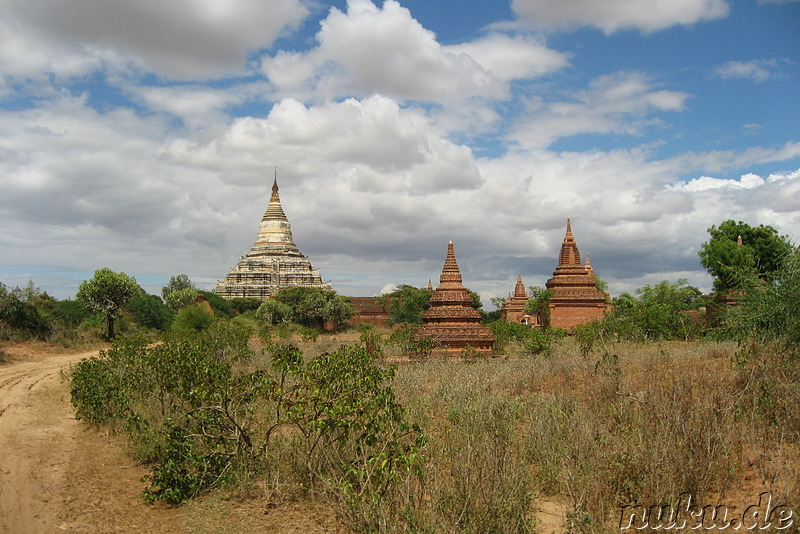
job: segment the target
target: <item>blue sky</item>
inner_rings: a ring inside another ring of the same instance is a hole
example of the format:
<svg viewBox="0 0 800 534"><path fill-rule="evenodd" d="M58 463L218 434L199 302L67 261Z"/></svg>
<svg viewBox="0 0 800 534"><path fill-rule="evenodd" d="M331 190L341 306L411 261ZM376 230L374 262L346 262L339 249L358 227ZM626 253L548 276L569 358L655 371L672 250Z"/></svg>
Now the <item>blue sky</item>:
<svg viewBox="0 0 800 534"><path fill-rule="evenodd" d="M552 273L568 216L579 246L614 295L656 282L684 278L707 291L712 283L696 259L709 227L730 219L773 226L797 243L800 225L800 1L626 0L403 1L193 0L121 2L102 0L5 0L0 13L0 281L11 286L33 282L61 299L75 294L78 284L100 266L130 273L153 294L175 274L186 273L201 287L212 288L251 246L269 196L274 168L297 245L341 294L374 295L390 284L423 285L439 276L448 241L452 239L466 285L487 299L511 293L518 272L528 285L542 285Z"/></svg>

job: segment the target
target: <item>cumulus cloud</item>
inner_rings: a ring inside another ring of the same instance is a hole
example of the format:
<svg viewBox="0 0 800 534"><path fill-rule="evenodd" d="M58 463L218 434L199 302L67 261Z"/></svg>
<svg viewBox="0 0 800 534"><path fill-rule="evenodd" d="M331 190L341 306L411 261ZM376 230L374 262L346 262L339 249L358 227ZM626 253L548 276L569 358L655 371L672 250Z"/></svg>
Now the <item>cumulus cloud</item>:
<svg viewBox="0 0 800 534"><path fill-rule="evenodd" d="M34 3L21 0L8 0L1 7L4 40L0 62L4 72L22 76L36 72L53 72L63 75L73 75L87 72L101 61L115 60L123 64L130 61L164 76L180 79L205 79L243 71L245 67L243 59L248 51L269 47L285 28L296 27L309 12L299 0L276 0L266 3L259 0L175 0L168 2L153 0L138 0L134 2L110 2L103 0L74 0L66 3L56 0L42 0Z"/></svg>
<svg viewBox="0 0 800 534"><path fill-rule="evenodd" d="M780 67L778 59L759 59L748 61L729 61L719 66L714 69L714 74L722 78L737 78L750 80L758 83L763 82L778 75L778 71Z"/></svg>
<svg viewBox="0 0 800 534"><path fill-rule="evenodd" d="M453 46L440 46L434 33L426 29L414 19L409 11L394 0L387 0L380 9L369 0L349 0L347 13L333 7L317 35L318 47L306 52L281 52L263 59L262 72L284 93L313 91L313 95L329 98L352 96L366 96L377 93L403 100L416 100L437 102L459 100L472 97L489 98L505 98L508 90L507 82L516 78L532 78L561 68L567 64L566 55L549 49L539 40L528 37L510 37L494 34L474 42Z"/></svg>
<svg viewBox="0 0 800 534"><path fill-rule="evenodd" d="M568 55L549 48L538 38L526 35L510 36L503 34L495 33L475 41L445 47L445 50L454 54L465 54L473 59L494 76L504 81L528 79L538 77L558 70L568 65Z"/></svg>
<svg viewBox="0 0 800 534"><path fill-rule="evenodd" d="M658 31L677 25L690 25L698 22L726 17L730 10L725 0L676 0L667 2L659 0L638 0L634 2L627 0L571 0L566 2L561 0L512 0L512 9L519 18L537 27L560 29L569 29L584 26L597 27L607 34L630 29L646 32Z"/></svg>
<svg viewBox="0 0 800 534"><path fill-rule="evenodd" d="M635 135L654 120L647 117L659 112L681 112L689 95L682 92L659 89L644 74L623 72L599 77L591 82L588 89L572 93L569 101L536 102L529 114L521 119L510 136L523 147L547 147L559 138L586 133L613 133Z"/></svg>
<svg viewBox="0 0 800 534"><path fill-rule="evenodd" d="M274 165L289 168L292 174L303 179L325 176L337 179L355 191L374 192L407 192L413 195L427 194L432 191L476 188L481 178L473 163L471 151L463 145L456 145L434 134L426 118L412 110L404 110L394 101L385 97L374 96L363 100L349 99L342 102L330 102L317 106L308 106L294 99L285 99L274 106L267 117L262 119L247 117L235 120L222 137L209 144L188 143L184 140L174 143L164 154L175 162L202 166L213 162L224 165L227 179L251 184L263 179L264 173Z"/></svg>

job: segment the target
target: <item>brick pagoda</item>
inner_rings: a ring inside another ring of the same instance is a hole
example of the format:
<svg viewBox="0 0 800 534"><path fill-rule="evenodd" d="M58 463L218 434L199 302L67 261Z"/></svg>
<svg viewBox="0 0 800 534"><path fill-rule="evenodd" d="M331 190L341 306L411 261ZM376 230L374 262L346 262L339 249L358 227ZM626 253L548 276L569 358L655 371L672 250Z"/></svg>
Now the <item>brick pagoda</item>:
<svg viewBox="0 0 800 534"><path fill-rule="evenodd" d="M462 351L468 346L479 351L490 351L495 340L494 334L480 323L481 317L480 313L472 307L472 298L462 283L462 277L455 257L453 244L451 240L448 245L447 255L440 278L440 282L429 302L431 307L423 313L423 325L417 329L412 339L431 337L443 345L440 350L455 351Z"/></svg>
<svg viewBox="0 0 800 534"><path fill-rule="evenodd" d="M552 278L546 282L546 288L554 291L549 301L550 313L550 326L559 328L568 329L578 325L590 322L595 319L602 320L606 306L606 294L597 288L597 280L587 254L587 260L585 266L581 262L580 253L572 233L570 220L568 218L566 234L561 246L558 264Z"/></svg>
<svg viewBox="0 0 800 534"><path fill-rule="evenodd" d="M501 307L500 312L501 318L507 321L528 324L530 319L536 319L525 314L525 308L529 298L527 294L520 274L518 274L518 279L513 293Z"/></svg>
<svg viewBox="0 0 800 534"><path fill-rule="evenodd" d="M293 241L291 226L282 208L278 192L277 178L275 178L268 207L261 220L257 240L248 252L229 273L224 281L219 282L214 292L224 298L249 297L266 300L281 289L298 286L330 289L330 284L322 280L319 270L313 268L308 258L301 253Z"/></svg>

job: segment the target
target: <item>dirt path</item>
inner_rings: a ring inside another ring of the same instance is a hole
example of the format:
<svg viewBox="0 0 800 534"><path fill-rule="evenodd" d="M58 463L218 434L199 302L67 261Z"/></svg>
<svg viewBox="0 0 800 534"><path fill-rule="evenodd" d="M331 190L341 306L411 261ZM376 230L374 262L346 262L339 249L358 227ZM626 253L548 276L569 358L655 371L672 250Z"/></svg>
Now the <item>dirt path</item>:
<svg viewBox="0 0 800 534"><path fill-rule="evenodd" d="M101 533L109 532L162 534L201 533L310 533L341 532L330 507L322 503L273 503L266 497L237 502L222 496L210 496L180 507L145 504L140 495L145 486L141 479L148 471L126 455L122 438L89 428L75 419L69 396L69 386L62 373L79 360L95 355L97 351L68 354L54 354L49 347L29 344L3 346L11 361L0 363L0 534Z"/></svg>
<svg viewBox="0 0 800 534"><path fill-rule="evenodd" d="M27 350L24 345L4 349L11 355L11 361L0 365L0 533L19 533L144 531L151 532L182 532L174 517L174 510L143 505L138 495L141 490L141 467L130 465L119 445L101 434L88 430L75 419L69 400L68 386L61 373L80 359L94 355L96 351L73 354L51 354Z"/></svg>

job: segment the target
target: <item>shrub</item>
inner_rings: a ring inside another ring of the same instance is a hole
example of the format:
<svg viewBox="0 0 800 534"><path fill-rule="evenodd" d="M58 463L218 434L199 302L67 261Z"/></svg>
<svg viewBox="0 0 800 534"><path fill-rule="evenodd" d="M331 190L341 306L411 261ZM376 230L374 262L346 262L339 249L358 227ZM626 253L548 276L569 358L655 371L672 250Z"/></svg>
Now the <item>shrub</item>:
<svg viewBox="0 0 800 534"><path fill-rule="evenodd" d="M104 424L116 419L121 420L127 417L128 400L122 378L107 357L101 351L101 357L85 359L77 363L71 374L71 400L76 412L76 419L83 419L95 426Z"/></svg>
<svg viewBox="0 0 800 534"><path fill-rule="evenodd" d="M128 304L127 308L133 316L133 320L138 324L144 327L164 331L169 330L176 316L163 302L159 297L142 293Z"/></svg>
<svg viewBox="0 0 800 534"><path fill-rule="evenodd" d="M261 320L269 324L277 324L290 322L292 318L292 309L287 305L276 300L267 300L260 304L256 312L256 317Z"/></svg>
<svg viewBox="0 0 800 534"><path fill-rule="evenodd" d="M261 299L250 297L245 298L241 297L237 297L229 300L230 306L237 314L243 314L249 311L256 311L263 302Z"/></svg>
<svg viewBox="0 0 800 534"><path fill-rule="evenodd" d="M198 331L206 330L211 324L214 318L212 314L199 305L194 304L182 308L175 318L172 327L176 329L192 329Z"/></svg>

